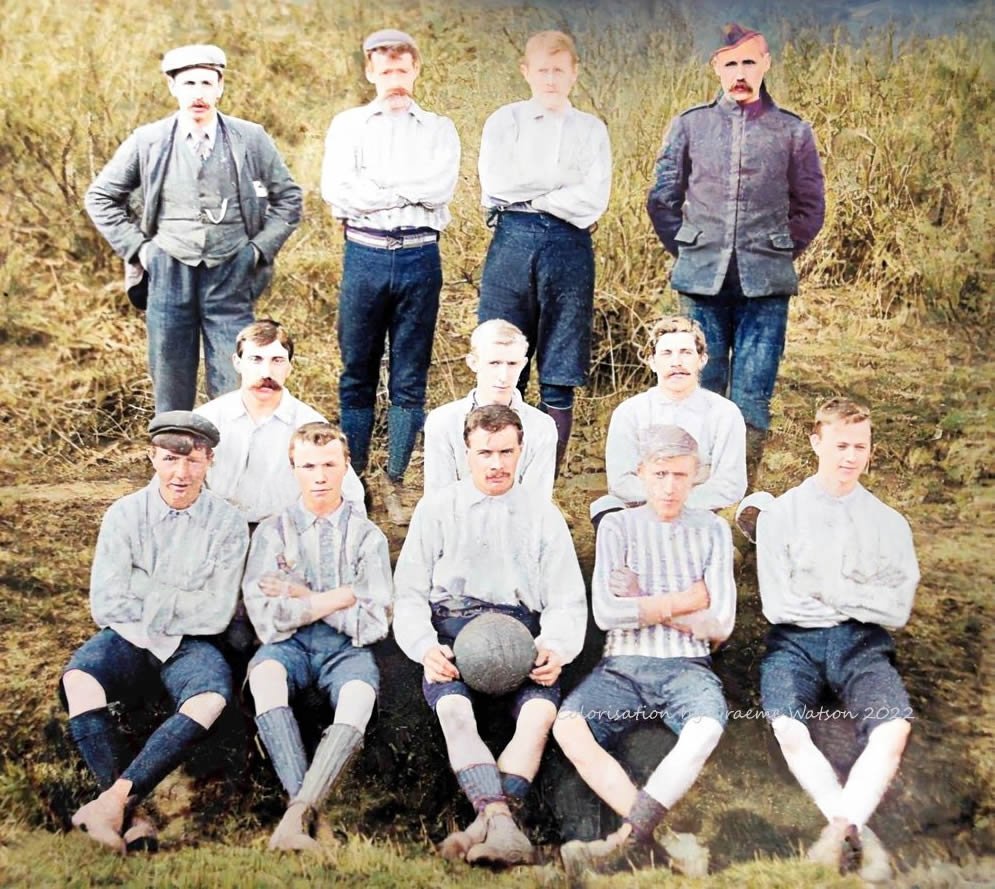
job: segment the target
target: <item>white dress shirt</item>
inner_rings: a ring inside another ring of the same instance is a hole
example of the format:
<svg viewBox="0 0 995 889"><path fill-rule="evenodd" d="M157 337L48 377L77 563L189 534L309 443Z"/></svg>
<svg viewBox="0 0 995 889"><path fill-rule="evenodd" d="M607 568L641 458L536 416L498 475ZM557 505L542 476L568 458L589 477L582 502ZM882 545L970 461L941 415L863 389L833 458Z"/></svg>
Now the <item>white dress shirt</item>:
<svg viewBox="0 0 995 889"><path fill-rule="evenodd" d="M808 628L833 626L850 619L896 629L907 623L920 575L911 532L907 520L860 485L843 497L831 496L814 476L779 497L759 514L757 526L757 569L764 616L773 624L786 623Z"/></svg>
<svg viewBox="0 0 995 889"><path fill-rule="evenodd" d="M611 189L611 152L607 128L601 120L570 105L563 112L550 112L534 99L502 106L486 120L482 134L478 165L483 207L490 208L529 203L532 210L549 213L579 228L586 229L598 220L607 208Z"/></svg>
<svg viewBox="0 0 995 889"><path fill-rule="evenodd" d="M205 489L186 510L170 509L160 494L158 477L154 477L146 487L113 503L102 520L91 570L90 603L93 619L100 628L109 627L134 645L149 651L163 662L174 653L185 635L200 636L223 633L235 612L248 543L248 529L244 517L223 500Z"/></svg>
<svg viewBox="0 0 995 889"><path fill-rule="evenodd" d="M503 496L491 496L481 493L469 478L423 497L416 508L395 570L395 610L393 629L398 646L414 661L421 663L427 651L440 642L431 621L431 603L443 603L466 596L499 605L523 605L540 615L540 634L536 639L537 647L553 650L568 664L582 651L587 613L584 583L568 527L555 505L516 485Z"/></svg>
<svg viewBox="0 0 995 889"><path fill-rule="evenodd" d="M424 491L429 492L469 476L463 432L467 414L477 407L476 390L472 390L466 397L436 408L429 413L424 424ZM555 423L546 413L524 402L519 391L514 389L510 406L519 416L523 425L522 451L518 465L518 484L551 500L555 476L555 457L557 438Z"/></svg>
<svg viewBox="0 0 995 889"><path fill-rule="evenodd" d="M693 489L687 502L688 508L719 509L739 502L747 488L745 423L739 407L728 399L700 387L682 401L672 401L658 386L623 401L612 414L607 435L605 465L610 494L597 499L591 506L591 518L608 509L624 507L628 503L642 504L647 500L644 485L636 474L639 462L640 435L651 425L676 425L692 435L698 443L701 463L709 467L708 479Z"/></svg>
<svg viewBox="0 0 995 889"><path fill-rule="evenodd" d="M406 111L392 113L375 100L369 104L342 112L334 117L327 132L321 179L321 193L335 216L356 227L390 231L402 228L428 227L441 232L451 220L448 205L452 198L458 176L460 160L460 142L450 118L426 111L413 102Z"/></svg>
<svg viewBox="0 0 995 889"><path fill-rule="evenodd" d="M704 657L711 653L708 639L698 639L665 625L640 626L639 597L620 597L612 594L609 583L612 571L626 566L637 574L640 593L647 595L684 592L696 581L704 580L711 601L707 610L693 613L696 618L709 624L711 638L724 639L731 633L734 625L737 599L733 571L733 551L731 533L727 522L707 510L685 508L674 522L661 522L648 505L607 515L600 525L597 537L595 567L592 579L592 604L597 625L607 631L603 656Z"/></svg>
<svg viewBox="0 0 995 889"><path fill-rule="evenodd" d="M253 536L242 586L247 613L263 644L287 640L299 628L310 624L307 599L287 596L268 596L260 590L259 581L267 573L282 573L295 576L314 592L323 592L350 584L357 602L348 608L331 613L323 618L325 623L351 638L354 646L369 645L387 636L392 595L392 579L388 543L383 533L347 500L331 515L321 518L314 515L299 500L287 510L262 522ZM321 543L329 541L332 551L327 553Z"/></svg>
<svg viewBox="0 0 995 889"><path fill-rule="evenodd" d="M326 422L322 415L284 389L276 410L258 423L250 416L238 390L227 393L199 407L194 411L210 420L220 432L220 441L214 452L214 461L208 471L207 482L210 489L244 513L247 521L256 523L287 508L297 500L300 492L289 461L289 443L296 429L308 422ZM343 498L355 504L365 516L363 485L350 465L343 481Z"/></svg>

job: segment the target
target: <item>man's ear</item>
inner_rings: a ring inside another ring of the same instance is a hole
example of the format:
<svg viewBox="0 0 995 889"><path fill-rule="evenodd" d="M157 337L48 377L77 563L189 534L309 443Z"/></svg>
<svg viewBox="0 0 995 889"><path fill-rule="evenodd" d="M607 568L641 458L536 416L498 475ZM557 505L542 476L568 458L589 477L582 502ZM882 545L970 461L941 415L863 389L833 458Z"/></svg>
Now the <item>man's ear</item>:
<svg viewBox="0 0 995 889"><path fill-rule="evenodd" d="M467 354L465 361L467 365L472 372L476 374L479 368L479 358L473 351Z"/></svg>
<svg viewBox="0 0 995 889"><path fill-rule="evenodd" d="M821 437L818 433L814 433L810 435L810 442L813 452L817 453L818 446L821 441Z"/></svg>

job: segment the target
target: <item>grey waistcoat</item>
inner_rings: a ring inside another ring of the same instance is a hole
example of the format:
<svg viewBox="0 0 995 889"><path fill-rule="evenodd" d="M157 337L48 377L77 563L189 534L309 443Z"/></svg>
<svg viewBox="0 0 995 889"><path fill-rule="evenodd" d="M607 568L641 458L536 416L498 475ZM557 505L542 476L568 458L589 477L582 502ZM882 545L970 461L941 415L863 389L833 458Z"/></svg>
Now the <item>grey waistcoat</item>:
<svg viewBox="0 0 995 889"><path fill-rule="evenodd" d="M191 266L203 262L210 267L216 266L238 252L249 240L241 210L235 165L223 129L219 126L213 151L202 163L194 153L185 139L176 134L162 188L158 229L154 240L160 248L177 260Z"/></svg>

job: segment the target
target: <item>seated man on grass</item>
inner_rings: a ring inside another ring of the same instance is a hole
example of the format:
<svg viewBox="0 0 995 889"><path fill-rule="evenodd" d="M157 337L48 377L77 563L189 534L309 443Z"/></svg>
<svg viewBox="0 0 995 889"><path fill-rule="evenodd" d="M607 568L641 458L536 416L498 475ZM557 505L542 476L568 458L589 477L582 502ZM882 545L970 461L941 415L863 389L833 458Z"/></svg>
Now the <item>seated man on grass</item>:
<svg viewBox="0 0 995 889"><path fill-rule="evenodd" d="M637 473L648 501L643 506L606 516L597 537L592 597L595 620L607 633L603 657L592 673L567 698L553 728L554 737L587 784L624 819L621 827L603 840L567 842L560 850L566 870L573 876L624 857L635 847L652 844L654 829L694 783L722 734L727 714L721 683L711 668L711 645L725 640L733 629L736 605L731 534L726 522L708 510L687 507L698 468L698 449L695 439L677 426L649 426L641 437ZM652 773L644 787L638 789L610 751L627 731L650 719L661 719L678 740Z"/></svg>
<svg viewBox="0 0 995 889"><path fill-rule="evenodd" d="M444 857L504 866L531 862L532 844L516 823L508 806L524 799L537 772L560 699L559 679L562 668L580 653L587 624L584 583L566 522L553 504L516 484L523 437L522 420L510 407L491 405L475 409L466 417L464 433L470 477L429 494L418 504L395 571L396 605L393 627L397 643L408 657L424 666L423 693L439 720L445 738L450 766L478 816L467 829L450 835L439 850ZM523 685L503 700L476 694L462 681L451 647L460 630L476 616L489 612L507 613L525 625L534 638L537 654L534 668ZM493 707L496 701L510 704L515 722L514 736L496 760L478 733L473 706Z"/></svg>
<svg viewBox="0 0 995 889"><path fill-rule="evenodd" d="M871 421L868 409L846 398L832 398L818 409L810 442L819 462L816 473L763 508L757 520L757 567L764 615L772 625L767 635L767 653L761 665L762 704L790 770L828 821L818 841L809 850L809 858L843 872L858 871L865 881L889 880L891 870L886 851L866 826L897 771L908 738L912 713L909 698L894 666L895 648L888 630L902 628L909 618L919 574L911 531L906 520L858 483L871 454ZM833 691L858 722L858 738L863 748L842 786L832 765L813 742L806 722L827 689Z"/></svg>
<svg viewBox="0 0 995 889"><path fill-rule="evenodd" d="M60 683L69 714L69 732L103 792L72 815L72 824L116 852L156 845L153 825L135 812L136 806L187 757L220 716L231 695L231 672L221 652L206 638L223 632L234 614L248 543L247 523L235 508L202 487L220 436L211 422L188 411L171 411L156 416L149 425L149 456L156 473L148 486L115 502L102 520L91 571L90 604L94 620L101 629L73 654ZM107 702L138 702L159 696L164 688L176 709L153 733L137 756L126 765L126 747Z"/></svg>
<svg viewBox="0 0 995 889"><path fill-rule="evenodd" d="M392 583L388 545L384 534L360 512L361 505L343 499L343 482L349 467L349 449L344 435L336 426L317 421L298 428L290 440L290 461L301 495L295 504L260 524L253 538L243 585L247 612L263 644L248 666L248 681L254 700L259 733L290 803L269 842L270 850L316 850L319 843L311 836L318 809L354 752L360 747L379 689L379 669L369 646L388 635ZM293 699L314 685L327 695L336 712L309 765L299 726L290 705Z"/></svg>

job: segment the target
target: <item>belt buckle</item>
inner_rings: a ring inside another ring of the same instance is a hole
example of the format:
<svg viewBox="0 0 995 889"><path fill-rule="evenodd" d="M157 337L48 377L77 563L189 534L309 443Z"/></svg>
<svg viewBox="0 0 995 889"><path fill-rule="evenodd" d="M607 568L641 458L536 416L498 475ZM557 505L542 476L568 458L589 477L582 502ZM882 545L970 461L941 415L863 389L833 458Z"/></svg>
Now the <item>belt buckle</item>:
<svg viewBox="0 0 995 889"><path fill-rule="evenodd" d="M386 249L391 250L395 250L404 247L404 240L403 236L396 236L389 234L386 237Z"/></svg>

